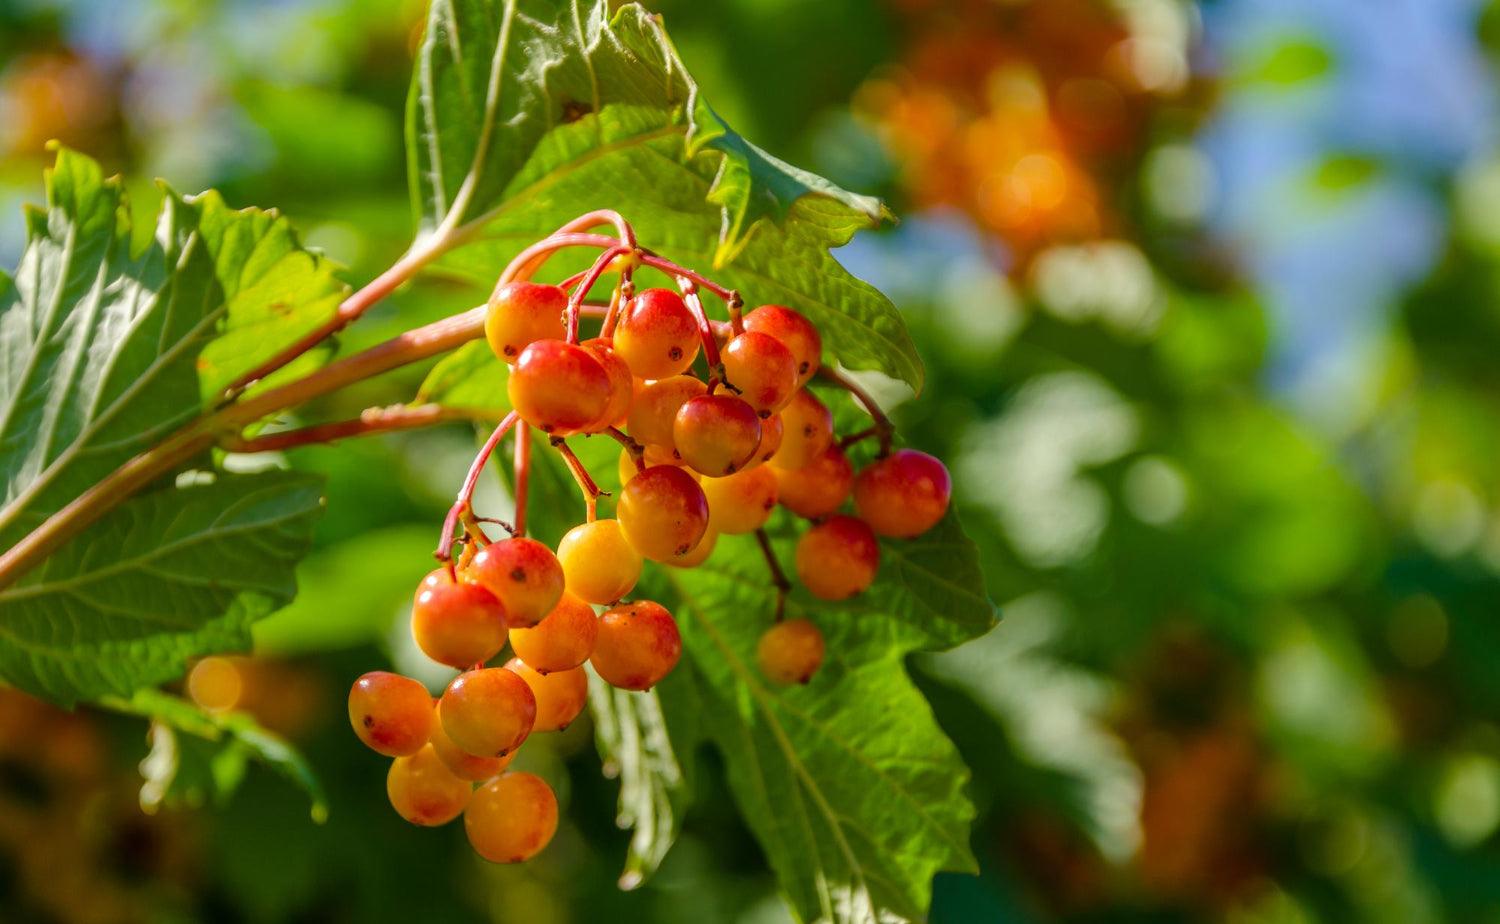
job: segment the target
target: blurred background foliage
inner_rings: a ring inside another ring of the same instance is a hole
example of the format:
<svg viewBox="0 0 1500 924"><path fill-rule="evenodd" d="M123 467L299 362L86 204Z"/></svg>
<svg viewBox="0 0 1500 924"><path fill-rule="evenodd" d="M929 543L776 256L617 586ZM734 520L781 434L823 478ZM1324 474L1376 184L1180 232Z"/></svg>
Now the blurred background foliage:
<svg viewBox="0 0 1500 924"><path fill-rule="evenodd" d="M964 515L1006 619L989 637L909 665L973 770L981 877L940 876L931 919L940 922L1500 922L1500 329L1500 2L1455 0L659 0L681 52L729 122L776 154L889 201L904 221L841 249L839 259L899 303L929 365L922 396L887 391L909 441L952 460ZM192 741L143 740L139 722L64 712L0 692L0 918L7 922L525 921L775 922L787 916L709 754L684 835L657 878L632 894L615 889L626 837L613 826L615 783L601 778L586 722L522 755L559 784L567 819L552 849L525 868L485 867L456 828L413 830L386 808L381 767L346 731L342 701L348 679L375 662L424 670L401 626L442 512L472 450L472 433L456 428L297 451L287 463L328 475L330 504L296 604L259 626L257 655L233 661L228 699L305 749L328 789L330 822L311 826L304 795L262 767L196 755ZM399 122L422 4L407 0L0 0L0 263L11 266L23 243L19 204L39 200L45 141L57 137L127 175L140 213L155 210L154 175L183 190L217 186L233 204L280 207L355 280L369 279L405 247L411 228ZM477 302L473 289L431 278L392 299L345 336L347 349ZM422 372L414 369L306 411L319 419L409 398ZM153 760L184 768L169 797L151 791Z"/></svg>

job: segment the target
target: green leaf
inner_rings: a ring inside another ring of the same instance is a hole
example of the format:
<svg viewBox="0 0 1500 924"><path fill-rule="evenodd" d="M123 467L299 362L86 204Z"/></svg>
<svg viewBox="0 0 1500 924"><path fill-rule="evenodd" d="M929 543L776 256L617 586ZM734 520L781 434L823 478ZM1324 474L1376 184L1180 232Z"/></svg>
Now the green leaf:
<svg viewBox="0 0 1500 924"><path fill-rule="evenodd" d="M508 367L498 360L485 341L479 340L464 345L439 361L429 373L420 388L416 400L417 404L436 403L453 408L502 417L511 410L507 393Z"/></svg>
<svg viewBox="0 0 1500 924"><path fill-rule="evenodd" d="M408 106L408 150L414 201L423 227L452 251L440 260L442 267L488 285L517 251L577 215L603 207L617 208L637 227L642 244L741 291L750 305L775 301L803 311L824 331L827 354L849 368L878 368L921 389L921 363L894 305L877 290L848 274L827 251L888 216L881 204L781 162L735 133L707 106L657 19L631 3L608 19L604 2L436 0L431 8Z"/></svg>
<svg viewBox="0 0 1500 924"><path fill-rule="evenodd" d="M63 704L110 694L118 696L180 676L189 658L204 653L248 648L250 624L289 601L294 593L293 566L307 550L321 505L321 480L305 474L270 472L253 475L220 475L215 481L149 493L119 506L12 586L0 591L0 677L27 691Z"/></svg>

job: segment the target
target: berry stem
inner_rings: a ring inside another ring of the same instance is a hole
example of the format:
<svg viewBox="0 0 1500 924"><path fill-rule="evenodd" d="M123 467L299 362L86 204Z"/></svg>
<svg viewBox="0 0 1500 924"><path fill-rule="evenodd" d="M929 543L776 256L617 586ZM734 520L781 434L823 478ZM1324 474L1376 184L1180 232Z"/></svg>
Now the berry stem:
<svg viewBox="0 0 1500 924"><path fill-rule="evenodd" d="M714 392L716 385L724 379L724 371L713 324L707 316L698 293L698 287L695 280L685 275L680 275L675 279L684 301L697 322L704 351L704 356L709 368L710 376L708 384L710 395Z"/></svg>
<svg viewBox="0 0 1500 924"><path fill-rule="evenodd" d="M765 530L762 528L755 531L758 544L772 574L773 583L777 591L777 598L775 606L774 621L779 623L784 617L786 599L791 589L791 584L775 555L768 536Z"/></svg>
<svg viewBox="0 0 1500 924"><path fill-rule="evenodd" d="M726 304L730 320L730 329L733 336L737 336L744 333L743 312L743 300L737 290L732 290Z"/></svg>
<svg viewBox="0 0 1500 924"><path fill-rule="evenodd" d="M604 251L578 282L569 300L567 308L567 342L576 344L578 340L578 332L579 318L582 302L601 276L616 258L630 253L629 247L617 246Z"/></svg>
<svg viewBox="0 0 1500 924"><path fill-rule="evenodd" d="M641 262L674 277L685 277L728 303L732 295L732 291L693 271L664 258L646 249L639 249Z"/></svg>
<svg viewBox="0 0 1500 924"><path fill-rule="evenodd" d="M844 437L839 441L838 445L840 449L846 449L872 436L878 435L880 431L879 427L873 426Z"/></svg>
<svg viewBox="0 0 1500 924"><path fill-rule="evenodd" d="M551 444L562 456L584 495L586 504L587 522L594 522L596 518L597 502L598 498L606 493L598 487L581 462L568 446L562 437L552 437Z"/></svg>
<svg viewBox="0 0 1500 924"><path fill-rule="evenodd" d="M512 531L514 535L524 535L525 531L530 463L530 454L531 442L529 425L522 422L518 427L513 459L514 489L514 527Z"/></svg>
<svg viewBox="0 0 1500 924"><path fill-rule="evenodd" d="M397 405L367 408L358 418L325 423L248 438L237 436L227 436L219 441L219 447L237 453L251 453L283 450L307 445L331 442L347 438L423 427L444 422L464 420L493 420L493 416L478 414L473 411L451 408L433 404L418 405Z"/></svg>
<svg viewBox="0 0 1500 924"><path fill-rule="evenodd" d="M611 426L600 432L609 436L621 445L624 449L630 453L635 464L638 472L644 470L645 466L643 457L644 453L644 446L616 427Z"/></svg>
<svg viewBox="0 0 1500 924"><path fill-rule="evenodd" d="M472 515L471 503L478 481L489 458L500 441L519 419L518 413L511 411L494 430L476 455L453 505L445 518L442 537L434 554L439 561L450 561L455 529L461 518Z"/></svg>
<svg viewBox="0 0 1500 924"><path fill-rule="evenodd" d="M847 391L859 402L874 421L874 435L878 436L880 445L879 456L883 457L889 454L894 430L893 424L874 399L866 390L850 377L844 373L827 366L823 366L818 369L817 375ZM849 439L856 442L867 434L857 434Z"/></svg>
<svg viewBox="0 0 1500 924"><path fill-rule="evenodd" d="M610 301L603 318L600 333L600 337L608 340L612 338L622 304L627 301L632 293L633 285L623 272L622 277L612 292ZM586 304L581 310L587 312Z"/></svg>

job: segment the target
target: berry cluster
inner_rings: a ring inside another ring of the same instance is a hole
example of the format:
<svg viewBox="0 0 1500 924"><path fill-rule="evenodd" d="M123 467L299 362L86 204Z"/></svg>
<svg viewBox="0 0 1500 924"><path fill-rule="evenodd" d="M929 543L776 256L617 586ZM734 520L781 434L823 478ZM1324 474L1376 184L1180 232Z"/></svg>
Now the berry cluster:
<svg viewBox="0 0 1500 924"><path fill-rule="evenodd" d="M656 601L629 599L647 559L675 567L696 567L712 554L719 534L756 534L779 593L774 619L757 644L759 668L775 684L808 683L823 661L824 639L813 621L782 618L789 585L763 528L778 504L810 522L795 549L795 573L812 596L833 601L859 594L872 584L880 561L878 537L911 538L926 532L947 513L951 481L941 461L910 449L892 451L890 423L859 386L821 364L822 340L815 326L793 309L769 304L744 313L739 296L636 245L631 227L613 213L591 213L522 253L503 275L488 304L484 334L496 357L511 366L507 389L513 410L482 447L444 525L437 567L419 585L410 619L414 639L428 657L461 671L435 701L416 680L377 670L359 678L349 696L349 718L361 741L394 760L387 776L390 802L405 819L434 826L461 815L477 853L494 862L524 861L546 846L557 826L557 803L545 780L506 768L530 733L563 729L583 710L589 689L584 662L607 683L626 690L649 690L675 667L683 646L673 615ZM524 534L532 430L544 433L582 488L587 516L552 548ZM491 454L514 428L516 514L504 538L493 541L470 506L475 486ZM597 516L601 490L567 444L568 437L603 434L620 442L620 490L612 519ZM830 411L807 386L816 375L853 392L875 419L872 428L837 440ZM558 286L533 283L528 278L551 253L568 246L603 248L593 267ZM869 436L880 440L877 458L856 474L844 450ZM634 291L632 273L646 265L669 276L678 286ZM698 296L704 288L726 302L728 322L709 320ZM589 290L608 272L619 278L607 305L587 302ZM580 317L601 316L599 337L579 340ZM581 233L585 227L612 222L619 237ZM509 642L513 656L501 667L488 667ZM852 496L854 515L841 512Z"/></svg>

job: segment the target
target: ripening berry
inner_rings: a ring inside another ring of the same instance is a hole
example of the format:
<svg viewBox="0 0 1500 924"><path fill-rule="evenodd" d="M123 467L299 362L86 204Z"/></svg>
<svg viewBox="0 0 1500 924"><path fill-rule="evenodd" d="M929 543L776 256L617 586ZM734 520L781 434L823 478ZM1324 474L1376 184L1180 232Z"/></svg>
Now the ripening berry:
<svg viewBox="0 0 1500 924"><path fill-rule="evenodd" d="M542 620L556 605L564 590L565 580L563 570L552 550L539 541L525 537L511 537L491 544L480 550L461 574L461 580L479 585L496 597L503 607L507 625L512 628L532 626Z"/></svg>
<svg viewBox="0 0 1500 924"><path fill-rule="evenodd" d="M807 619L799 618L776 623L763 633L757 645L757 659L762 673L771 681L779 684L808 683L821 665L824 655L824 639L819 629Z"/></svg>
<svg viewBox="0 0 1500 924"><path fill-rule="evenodd" d="M799 387L797 364L790 350L778 340L767 334L749 330L729 340L722 352L726 381L739 391L739 396L764 418L784 407Z"/></svg>
<svg viewBox="0 0 1500 924"><path fill-rule="evenodd" d="M640 691L649 689L670 673L680 657L682 645L678 628L670 612L660 605L649 600L617 605L600 616L600 633L590 663L601 678L617 688Z"/></svg>
<svg viewBox="0 0 1500 924"><path fill-rule="evenodd" d="M763 305L748 313L744 318L745 330L767 334L786 346L795 360L799 386L805 385L820 366L822 347L821 338L815 326L798 312L780 305Z"/></svg>
<svg viewBox="0 0 1500 924"><path fill-rule="evenodd" d="M654 288L641 291L623 307L613 337L615 349L626 362L635 376L647 379L660 379L680 374L691 366L699 350L700 334L697 322L679 294L667 289Z"/></svg>
<svg viewBox="0 0 1500 924"><path fill-rule="evenodd" d="M682 405L692 398L706 394L707 385L693 376L682 375L649 382L636 381L631 405L627 417L627 432L638 442L648 447L656 446L673 450L673 426L678 412Z"/></svg>
<svg viewBox="0 0 1500 924"><path fill-rule="evenodd" d="M384 755L394 757L414 754L428 742L433 716L430 694L418 681L386 671L372 671L363 675L353 684L348 701L349 718L358 737L370 748Z"/></svg>
<svg viewBox="0 0 1500 924"><path fill-rule="evenodd" d="M430 744L439 758L453 775L463 780L476 781L489 779L502 773L514 758L515 751L501 757L489 757L472 755L458 747L446 734L439 717L433 724Z"/></svg>
<svg viewBox="0 0 1500 924"><path fill-rule="evenodd" d="M881 537L914 538L928 531L942 519L948 508L951 496L951 479L943 463L931 455L910 449L900 449L864 468L855 479L853 489L854 503L859 516Z"/></svg>
<svg viewBox="0 0 1500 924"><path fill-rule="evenodd" d="M760 443L760 421L754 409L742 399L723 393L694 397L681 406L674 421L673 434L674 445L678 453L691 468L709 477L721 477L740 470L753 458Z"/></svg>
<svg viewBox="0 0 1500 924"><path fill-rule="evenodd" d="M600 519L575 526L565 534L559 544L557 556L565 575L567 591L590 604L610 604L622 598L632 590L641 574L643 563L642 556L628 540L618 520Z"/></svg>
<svg viewBox="0 0 1500 924"><path fill-rule="evenodd" d="M777 413L761 420L761 440L755 454L742 471L750 469L771 461L781 446L784 433L784 426L781 414Z"/></svg>
<svg viewBox="0 0 1500 924"><path fill-rule="evenodd" d="M565 592L556 607L535 627L514 629L510 635L511 646L516 655L541 674L572 669L582 664L592 652L597 635L597 617L591 606L577 596Z"/></svg>
<svg viewBox="0 0 1500 924"><path fill-rule="evenodd" d="M619 461L619 469L620 485L624 485L643 469L658 465L670 465L683 468L697 480L698 475L690 469L684 468L686 464L672 449L656 445L648 444L643 447L643 458L644 466L638 467L633 456L628 449L622 449Z"/></svg>
<svg viewBox="0 0 1500 924"><path fill-rule="evenodd" d="M495 355L506 363L514 364L525 347L538 340L561 340L565 335L564 315L568 300L566 292L561 287L515 280L497 288L489 299L484 326L486 338Z"/></svg>
<svg viewBox="0 0 1500 924"><path fill-rule="evenodd" d="M522 744L532 730L536 717L536 700L530 688L517 674L503 668L486 668L462 673L450 683L440 699L438 713L444 732L454 745L473 756L504 757Z"/></svg>
<svg viewBox="0 0 1500 924"><path fill-rule="evenodd" d="M190 699L201 708L210 712L223 712L233 709L240 701L244 688L244 681L239 666L234 659L220 656L209 656L198 661L189 673L186 682L186 689Z"/></svg>
<svg viewBox="0 0 1500 924"><path fill-rule="evenodd" d="M709 511L707 502L697 481L681 468L659 464L638 474L622 488L617 506L617 518L630 544L644 557L657 561L667 561L686 554L695 548L707 529Z"/></svg>
<svg viewBox="0 0 1500 924"><path fill-rule="evenodd" d="M387 794L392 806L402 818L414 824L426 826L438 826L453 820L462 812L470 799L472 788L470 783L454 775L439 757L430 743L413 755L395 758L387 774Z"/></svg>
<svg viewBox="0 0 1500 924"><path fill-rule="evenodd" d="M852 466L843 450L832 444L804 468L793 470L771 467L778 482L779 502L797 515L812 519L823 517L839 509L849 495L854 478Z"/></svg>
<svg viewBox="0 0 1500 924"><path fill-rule="evenodd" d="M610 380L608 372L592 352L580 346L555 339L535 341L523 349L509 377L507 389L511 404L523 420L547 434L564 435L580 432L596 424L607 411L610 399Z"/></svg>
<svg viewBox="0 0 1500 924"><path fill-rule="evenodd" d="M581 346L591 353L605 371L609 382L609 393L606 408L600 418L587 428L586 432L601 432L612 426L624 426L633 396L634 382L630 368L613 348L611 341L601 338L595 338L582 342Z"/></svg>
<svg viewBox="0 0 1500 924"><path fill-rule="evenodd" d="M673 567L686 568L694 568L706 561L712 554L716 545L718 533L711 525L694 548L684 554L667 560L663 563Z"/></svg>
<svg viewBox="0 0 1500 924"><path fill-rule="evenodd" d="M779 414L785 429L780 447L770 460L771 465L786 469L797 469L805 467L831 445L833 440L833 421L831 411L809 391L802 388Z"/></svg>
<svg viewBox="0 0 1500 924"><path fill-rule="evenodd" d="M759 467L721 478L706 478L700 483L710 508L710 527L719 532L733 535L752 532L765 524L773 511L778 499L778 481L775 469Z"/></svg>
<svg viewBox="0 0 1500 924"><path fill-rule="evenodd" d="M504 666L521 678L532 690L536 703L536 719L533 732L555 731L565 729L581 712L587 703L588 691L587 675L581 667L544 673L539 672L519 658L513 658Z"/></svg>
<svg viewBox="0 0 1500 924"><path fill-rule="evenodd" d="M558 822L558 805L552 789L539 777L525 772L510 772L476 789L464 813L465 830L472 847L482 858L495 863L518 863L529 859L546 847L555 833Z"/></svg>
<svg viewBox="0 0 1500 924"><path fill-rule="evenodd" d="M844 515L835 515L808 530L798 542L795 553L795 563L799 578L814 596L827 600L840 600L856 595L870 586L876 575L879 563L879 547L875 535L863 521Z"/></svg>
<svg viewBox="0 0 1500 924"><path fill-rule="evenodd" d="M414 639L427 657L458 669L487 661L503 648L507 637L505 615L502 605L488 590L476 584L456 581L447 567L439 567L427 575L419 586L414 600L411 623Z"/></svg>

